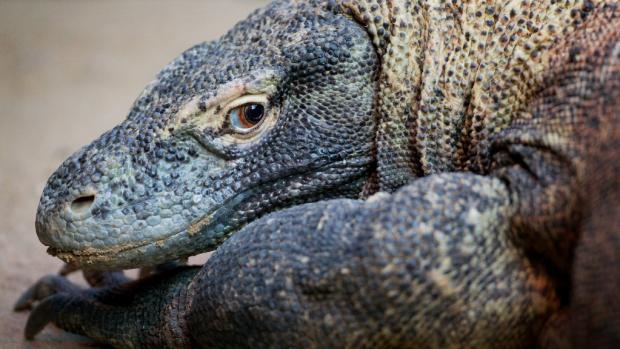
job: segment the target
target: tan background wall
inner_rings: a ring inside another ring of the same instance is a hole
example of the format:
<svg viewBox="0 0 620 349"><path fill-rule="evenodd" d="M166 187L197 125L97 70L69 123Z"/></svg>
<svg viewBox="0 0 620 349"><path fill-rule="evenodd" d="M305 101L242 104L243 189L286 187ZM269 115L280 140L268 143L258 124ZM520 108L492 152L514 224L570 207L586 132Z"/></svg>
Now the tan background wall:
<svg viewBox="0 0 620 349"><path fill-rule="evenodd" d="M32 343L22 342L22 331L28 314L15 314L10 309L21 292L43 275L57 272L62 263L47 255L36 237L33 224L38 199L47 178L67 156L122 120L135 97L164 65L193 44L218 37L253 10L269 1L265 0L227 0L179 1L175 0L57 1L0 0L0 348L73 348L94 347L92 343L76 336L67 335L50 327Z"/></svg>

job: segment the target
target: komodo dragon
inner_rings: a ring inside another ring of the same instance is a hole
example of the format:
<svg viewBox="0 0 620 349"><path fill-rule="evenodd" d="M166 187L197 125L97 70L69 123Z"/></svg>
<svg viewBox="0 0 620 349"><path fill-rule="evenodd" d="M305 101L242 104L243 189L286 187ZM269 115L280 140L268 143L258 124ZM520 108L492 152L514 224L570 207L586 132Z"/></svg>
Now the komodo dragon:
<svg viewBox="0 0 620 349"><path fill-rule="evenodd" d="M48 181L36 217L37 234L53 255L88 270L113 270L158 264L218 248L204 267L178 266L129 283L118 273L97 273L91 289L81 289L59 276L46 277L30 289L15 307L22 310L36 303L24 333L29 340L49 322L119 348L259 347L448 348L616 347L620 341L620 121L620 21L615 2L559 0L471 1L375 0L280 0L250 15L219 40L192 47L167 66L137 99L125 121L67 159Z"/></svg>

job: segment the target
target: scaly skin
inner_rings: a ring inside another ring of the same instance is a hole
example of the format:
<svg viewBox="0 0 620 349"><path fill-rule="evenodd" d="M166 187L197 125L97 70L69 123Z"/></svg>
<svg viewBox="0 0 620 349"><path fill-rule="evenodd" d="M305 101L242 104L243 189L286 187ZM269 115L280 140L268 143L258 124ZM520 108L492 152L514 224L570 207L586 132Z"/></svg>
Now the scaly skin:
<svg viewBox="0 0 620 349"><path fill-rule="evenodd" d="M126 121L68 159L49 180L37 212L37 234L55 256L88 269L111 269L153 265L218 248L202 269L181 267L127 283L118 275L90 279L104 282L99 288L80 290L61 277L42 278L18 303L20 310L39 300L25 331L30 339L48 322L120 348L163 347L301 347L524 348L539 347L610 348L620 341L620 238L620 150L620 22L614 1L476 1L280 0L251 15L218 41L196 45L166 67L137 100ZM240 121L240 105L265 108L254 129Z"/></svg>

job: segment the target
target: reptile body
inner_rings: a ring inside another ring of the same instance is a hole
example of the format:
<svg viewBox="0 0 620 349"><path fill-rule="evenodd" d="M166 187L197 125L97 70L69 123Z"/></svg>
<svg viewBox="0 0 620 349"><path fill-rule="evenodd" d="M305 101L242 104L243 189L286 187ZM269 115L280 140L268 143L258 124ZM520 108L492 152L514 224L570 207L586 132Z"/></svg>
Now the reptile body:
<svg viewBox="0 0 620 349"><path fill-rule="evenodd" d="M80 290L61 277L44 277L16 305L22 310L38 300L25 331L29 339L49 322L119 348L176 347L560 348L610 348L620 341L620 258L620 150L620 45L620 22L615 2L594 1L312 1L277 1L251 15L216 42L197 44L167 66L137 99L126 121L69 158L51 177L41 199L36 222L38 236L51 253L88 271L149 266L216 249L205 266L171 268L134 282L115 273L86 276L96 288Z"/></svg>

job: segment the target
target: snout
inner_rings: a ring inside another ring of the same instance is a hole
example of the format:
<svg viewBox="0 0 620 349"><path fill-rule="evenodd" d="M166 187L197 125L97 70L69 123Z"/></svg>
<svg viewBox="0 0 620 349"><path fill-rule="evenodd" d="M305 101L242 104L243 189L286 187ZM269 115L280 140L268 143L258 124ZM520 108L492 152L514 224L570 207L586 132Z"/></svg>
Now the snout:
<svg viewBox="0 0 620 349"><path fill-rule="evenodd" d="M97 238L94 234L98 231L93 229L90 233L82 234L82 227L88 225L95 215L101 208L106 206L104 195L99 196L99 190L90 186L78 189L58 191L52 188L49 182L40 200L36 215L35 226L38 238L45 245L50 247L64 250L85 248L94 243ZM72 183L65 183L63 187L68 188L72 187Z"/></svg>
<svg viewBox="0 0 620 349"><path fill-rule="evenodd" d="M49 247L48 252L68 262L84 265L104 265L120 252L145 245L146 242L155 240L154 236L164 235L175 230L171 219L161 218L160 213L170 206L159 197L142 197L139 201L123 199L123 192L131 191L129 183L121 184L127 176L122 173L115 173L114 180L99 182L96 186L91 183L85 187L60 191L56 188L46 187L38 207L36 218L36 230L39 240L45 245ZM67 181L63 186L70 188L75 185L71 182L79 181L80 173L76 173L74 178Z"/></svg>
<svg viewBox="0 0 620 349"><path fill-rule="evenodd" d="M194 253L200 246L199 242L192 243L187 240L197 241L194 234L188 232L188 228L222 203L212 198L202 196L205 171L220 163L210 157L195 158L193 162L168 161L154 151L148 152L131 147L131 138L127 135L123 141L111 142L107 133L100 139L73 155L58 168L48 181L40 200L36 217L36 230L39 240L49 248L47 252L64 260L78 265L101 268L135 267L140 265L163 262ZM175 149L178 156L186 145L178 143ZM145 253L149 255L149 259L144 258Z"/></svg>
<svg viewBox="0 0 620 349"><path fill-rule="evenodd" d="M39 240L53 251L81 251L101 249L113 243L128 241L123 236L130 230L135 213L127 210L131 205L126 198L139 185L144 192L143 185L136 182L135 170L126 148L122 144L108 141L108 133L95 142L72 155L50 176L42 194L36 214L36 230ZM123 209L128 214L123 214Z"/></svg>

